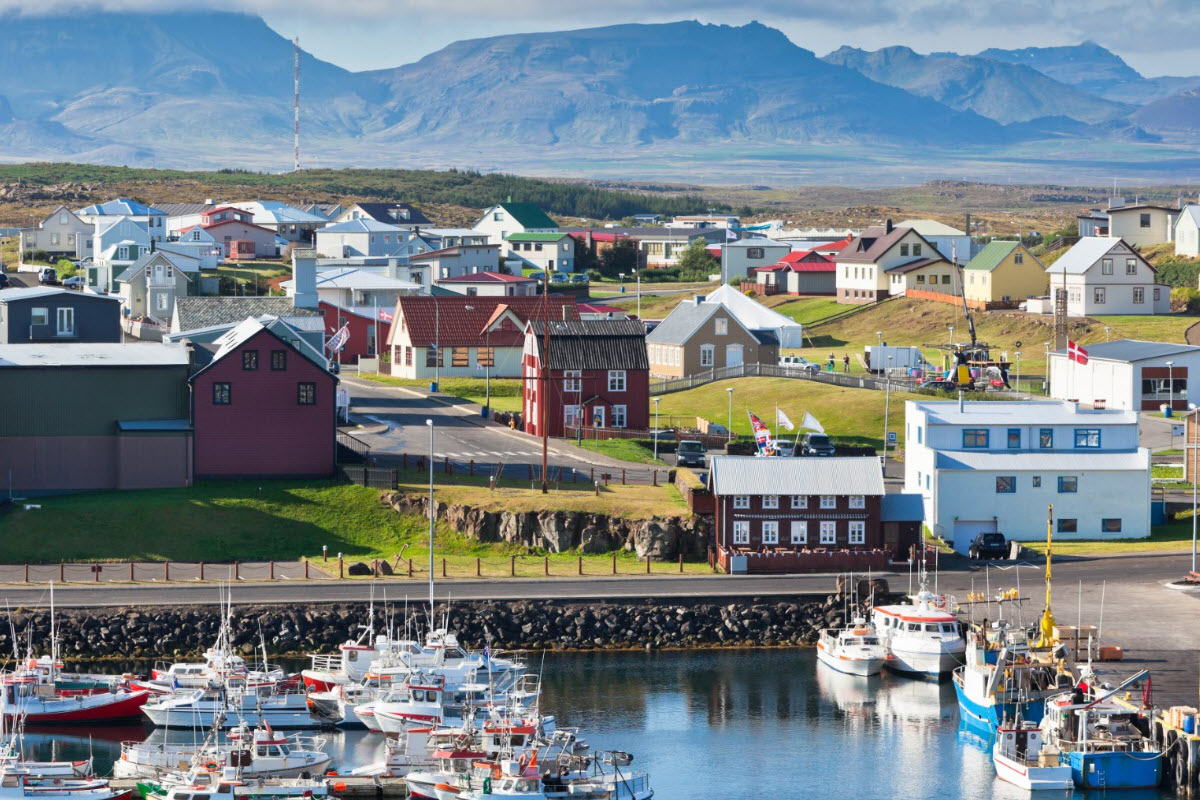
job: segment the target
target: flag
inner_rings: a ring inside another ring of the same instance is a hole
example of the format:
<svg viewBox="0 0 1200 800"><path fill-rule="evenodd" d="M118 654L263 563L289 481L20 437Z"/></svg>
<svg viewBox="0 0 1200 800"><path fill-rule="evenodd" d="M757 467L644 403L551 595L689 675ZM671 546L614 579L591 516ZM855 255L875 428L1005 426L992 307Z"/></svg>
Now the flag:
<svg viewBox="0 0 1200 800"><path fill-rule="evenodd" d="M177 691L180 687L177 676L172 674L171 684L170 684L172 691Z"/></svg>
<svg viewBox="0 0 1200 800"><path fill-rule="evenodd" d="M750 421L760 456L774 450L774 446L771 437L770 430L761 419L751 412L748 412Z"/></svg>
<svg viewBox="0 0 1200 800"><path fill-rule="evenodd" d="M393 314L385 310L379 310L379 316L380 320L390 323L393 321Z"/></svg>
<svg viewBox="0 0 1200 800"><path fill-rule="evenodd" d="M726 240L737 240L737 235L735 231L731 228L726 228Z"/></svg>
<svg viewBox="0 0 1200 800"><path fill-rule="evenodd" d="M1088 355L1088 351L1081 346L1074 342L1068 341L1068 359L1085 366L1089 360Z"/></svg>
<svg viewBox="0 0 1200 800"><path fill-rule="evenodd" d="M791 432L795 427L790 419L782 409L776 408L776 424Z"/></svg>
<svg viewBox="0 0 1200 800"><path fill-rule="evenodd" d="M825 433L824 429L817 419L807 411L806 413L800 429L806 429L813 430L820 433Z"/></svg>
<svg viewBox="0 0 1200 800"><path fill-rule="evenodd" d="M343 326L327 341L326 348L336 353L341 351L347 344L349 337L348 324Z"/></svg>

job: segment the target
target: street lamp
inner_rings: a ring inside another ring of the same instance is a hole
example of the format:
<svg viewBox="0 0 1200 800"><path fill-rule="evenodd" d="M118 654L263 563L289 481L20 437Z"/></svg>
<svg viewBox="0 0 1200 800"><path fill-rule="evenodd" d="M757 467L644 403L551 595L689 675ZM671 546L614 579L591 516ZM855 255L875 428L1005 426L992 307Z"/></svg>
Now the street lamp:
<svg viewBox="0 0 1200 800"><path fill-rule="evenodd" d="M484 361L485 369L485 377L486 395L484 407L481 412L481 416L486 419L490 418L490 367L492 363L493 357L492 351L490 345L490 326L485 329L485 346L486 360ZM475 307L470 305L466 305L463 310L474 311Z"/></svg>
<svg viewBox="0 0 1200 800"><path fill-rule="evenodd" d="M426 418L426 424L429 429L429 539L428 547L429 553L428 559L429 573L429 596L431 625L434 617L434 532L436 511L434 501L434 468L433 464L434 458L434 428L432 419Z"/></svg>
<svg viewBox="0 0 1200 800"><path fill-rule="evenodd" d="M1106 325L1104 329L1106 334L1106 342L1111 342L1111 327Z"/></svg>
<svg viewBox="0 0 1200 800"><path fill-rule="evenodd" d="M659 406L661 398L656 396L653 400L655 408L655 423L654 438L653 453L654 461L657 462L658 458L659 423Z"/></svg>
<svg viewBox="0 0 1200 800"><path fill-rule="evenodd" d="M733 387L727 387L728 399L728 423L727 440L731 441L733 437L732 424L732 400L734 389Z"/></svg>
<svg viewBox="0 0 1200 800"><path fill-rule="evenodd" d="M949 343L952 351L954 344L954 337L955 325L948 325L949 333L950 334Z"/></svg>
<svg viewBox="0 0 1200 800"><path fill-rule="evenodd" d="M885 413L883 443L883 453L882 466L884 475L886 478L886 465L888 442L889 414L890 410L890 363L892 360L892 356L888 357L889 367L884 371L885 383Z"/></svg>
<svg viewBox="0 0 1200 800"><path fill-rule="evenodd" d="M1020 364L1021 352L1017 350L1016 355L1016 389L1019 394L1020 392Z"/></svg>
<svg viewBox="0 0 1200 800"><path fill-rule="evenodd" d="M872 359L872 363L879 369L883 369L882 342L882 331L877 331L878 350L877 351Z"/></svg>
<svg viewBox="0 0 1200 800"><path fill-rule="evenodd" d="M1168 369L1168 387L1169 395L1167 416L1171 416L1173 409L1173 361L1166 361L1165 363Z"/></svg>

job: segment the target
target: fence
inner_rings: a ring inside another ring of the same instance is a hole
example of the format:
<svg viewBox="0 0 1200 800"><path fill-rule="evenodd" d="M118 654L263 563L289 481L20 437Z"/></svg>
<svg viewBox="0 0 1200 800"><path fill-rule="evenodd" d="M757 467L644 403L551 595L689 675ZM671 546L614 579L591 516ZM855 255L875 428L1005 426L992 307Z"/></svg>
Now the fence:
<svg viewBox="0 0 1200 800"><path fill-rule="evenodd" d="M550 464L546 471L546 482L556 487L573 486L648 484L656 486L670 478L671 469L664 467L582 467ZM373 453L368 464L339 464L338 473L343 479L356 484L385 491L396 489L406 471L427 475L430 467L430 458L426 455ZM540 484L542 480L541 464L531 463L490 463L456 459L446 456L434 459L432 464L435 475L443 475L488 478L498 481L503 479Z"/></svg>
<svg viewBox="0 0 1200 800"><path fill-rule="evenodd" d="M905 296L911 298L929 300L959 306L963 303L962 299L959 295L918 289L906 289ZM1025 298L1016 299L995 301L984 301L967 299L966 303L969 309L978 311L999 310L1016 310Z"/></svg>
<svg viewBox="0 0 1200 800"><path fill-rule="evenodd" d="M885 389L885 382L878 379L838 372L819 371L804 369L798 366L785 366L755 363L748 363L737 366L714 369L685 378L665 380L651 383L649 389L651 396L683 391L720 380L752 376L765 377L779 377L813 381L847 387L880 390ZM896 388L901 388L906 381L893 379L889 382Z"/></svg>
<svg viewBox="0 0 1200 800"><path fill-rule="evenodd" d="M350 463L364 463L368 461L370 454L370 449L368 445L349 434L342 431L337 431L336 437L337 462L341 464Z"/></svg>

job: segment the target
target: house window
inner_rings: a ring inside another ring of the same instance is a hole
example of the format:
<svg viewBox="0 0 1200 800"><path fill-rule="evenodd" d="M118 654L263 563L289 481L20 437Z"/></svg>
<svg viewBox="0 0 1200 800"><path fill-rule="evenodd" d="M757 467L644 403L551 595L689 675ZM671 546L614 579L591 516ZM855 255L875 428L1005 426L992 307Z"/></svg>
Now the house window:
<svg viewBox="0 0 1200 800"><path fill-rule="evenodd" d="M1106 301L1106 289L1103 287L1096 287L1094 290L1094 302L1097 304L1104 304Z"/></svg>
<svg viewBox="0 0 1200 800"><path fill-rule="evenodd" d="M942 278L942 284L947 285L951 283L951 276L949 275L943 275Z"/></svg>
<svg viewBox="0 0 1200 800"><path fill-rule="evenodd" d="M625 428L627 425L627 406L623 405L613 405L612 410L611 426L614 428Z"/></svg>
<svg viewBox="0 0 1200 800"><path fill-rule="evenodd" d="M1073 518L1061 518L1057 520L1057 533L1076 533L1078 529L1077 523L1077 519Z"/></svg>
<svg viewBox="0 0 1200 800"><path fill-rule="evenodd" d="M762 509L779 509L779 499L778 495L764 495L762 498Z"/></svg>
<svg viewBox="0 0 1200 800"><path fill-rule="evenodd" d="M1102 260L1102 275L1113 275L1113 259L1107 258Z"/></svg>
<svg viewBox="0 0 1200 800"><path fill-rule="evenodd" d="M777 545L779 542L779 525L778 521L764 521L762 524L762 544L767 545Z"/></svg>
<svg viewBox="0 0 1200 800"><path fill-rule="evenodd" d="M715 345L707 344L700 347L700 367L710 367L714 366L714 359Z"/></svg>
<svg viewBox="0 0 1200 800"><path fill-rule="evenodd" d="M67 213L63 212L59 216L59 225L67 225Z"/></svg>
<svg viewBox="0 0 1200 800"><path fill-rule="evenodd" d="M572 392L579 393L582 389L581 370L564 370L563 389L564 392Z"/></svg>
<svg viewBox="0 0 1200 800"><path fill-rule="evenodd" d="M258 370L258 350L246 350L242 352L242 370Z"/></svg>
<svg viewBox="0 0 1200 800"><path fill-rule="evenodd" d="M129 260L129 249L126 245L118 248L118 260L123 261Z"/></svg>
<svg viewBox="0 0 1200 800"><path fill-rule="evenodd" d="M1154 290L1153 297L1156 302L1160 299L1160 289L1156 287Z"/></svg>
<svg viewBox="0 0 1200 800"><path fill-rule="evenodd" d="M849 508L854 509L865 509L865 495L851 495L849 498Z"/></svg>
<svg viewBox="0 0 1200 800"><path fill-rule="evenodd" d="M1007 431L1007 445L1009 449L1020 449L1021 445L1021 432L1019 428L1009 428Z"/></svg>
<svg viewBox="0 0 1200 800"><path fill-rule="evenodd" d="M1058 479L1058 493L1077 493L1078 487L1078 480L1077 476L1060 476Z"/></svg>
<svg viewBox="0 0 1200 800"><path fill-rule="evenodd" d="M728 318L717 318L714 323L715 335L728 335Z"/></svg>
<svg viewBox="0 0 1200 800"><path fill-rule="evenodd" d="M1143 213L1139 215L1139 222L1140 228L1151 228L1151 214L1147 213Z"/></svg>
<svg viewBox="0 0 1200 800"><path fill-rule="evenodd" d="M51 245L59 245L60 241L60 235L56 233L51 233Z"/></svg>
<svg viewBox="0 0 1200 800"><path fill-rule="evenodd" d="M470 352L468 347L451 347L452 363L452 367L465 367L469 366L470 360Z"/></svg>
<svg viewBox="0 0 1200 800"><path fill-rule="evenodd" d="M1122 530L1122 518L1102 518L1101 532L1106 533L1120 533Z"/></svg>
<svg viewBox="0 0 1200 800"><path fill-rule="evenodd" d="M989 431L986 429L963 429L963 448L987 448L989 445Z"/></svg>
<svg viewBox="0 0 1200 800"><path fill-rule="evenodd" d="M790 504L792 509L808 509L808 495L792 495Z"/></svg>
<svg viewBox="0 0 1200 800"><path fill-rule="evenodd" d="M405 366L410 367L413 365L413 349L411 346L407 346L404 348L405 354L404 360Z"/></svg>
<svg viewBox="0 0 1200 800"><path fill-rule="evenodd" d="M38 326L43 326L48 324L49 317L48 308L43 307L39 308L31 308L31 325Z"/></svg>
<svg viewBox="0 0 1200 800"><path fill-rule="evenodd" d="M270 368L273 371L285 371L287 368L287 352L283 350L272 350Z"/></svg>
<svg viewBox="0 0 1200 800"><path fill-rule="evenodd" d="M859 545L865 544L865 521L850 521L848 531L848 542L852 545L858 544Z"/></svg>
<svg viewBox="0 0 1200 800"><path fill-rule="evenodd" d="M1137 260L1133 258L1126 259L1126 275L1137 275Z"/></svg>
<svg viewBox="0 0 1200 800"><path fill-rule="evenodd" d="M923 275L918 274L916 277L916 283L924 283L925 281L925 276ZM897 281L899 278L899 276L897 276Z"/></svg>
<svg viewBox="0 0 1200 800"><path fill-rule="evenodd" d="M301 382L297 384L297 401L298 405L316 405L316 384L311 382Z"/></svg>
<svg viewBox="0 0 1200 800"><path fill-rule="evenodd" d="M918 256L922 255L922 245L919 243L914 243L912 247L912 253L914 256Z"/></svg>
<svg viewBox="0 0 1200 800"><path fill-rule="evenodd" d="M909 256L909 244L900 244L900 256Z"/></svg>
<svg viewBox="0 0 1200 800"><path fill-rule="evenodd" d="M1100 447L1101 439L1100 429L1075 429L1074 433L1075 437L1075 448L1081 448L1096 449Z"/></svg>
<svg viewBox="0 0 1200 800"><path fill-rule="evenodd" d="M231 384L226 382L224 383L213 383L213 405L231 405Z"/></svg>
<svg viewBox="0 0 1200 800"><path fill-rule="evenodd" d="M836 544L836 522L832 521L820 521L820 544Z"/></svg>
<svg viewBox="0 0 1200 800"><path fill-rule="evenodd" d="M764 258L764 248L758 247L751 247L746 249L747 259L760 260Z"/></svg>
<svg viewBox="0 0 1200 800"><path fill-rule="evenodd" d="M494 355L494 347L477 348L477 365L483 367L491 367L495 366Z"/></svg>
<svg viewBox="0 0 1200 800"><path fill-rule="evenodd" d="M1019 265L1023 264L1024 260L1023 252L1019 251L1014 253L1014 259L1013 257L1014 264Z"/></svg>
<svg viewBox="0 0 1200 800"><path fill-rule="evenodd" d="M1053 429L1049 428L1041 428L1039 431L1039 447L1042 449L1049 449L1053 448Z"/></svg>
<svg viewBox="0 0 1200 800"><path fill-rule="evenodd" d="M426 367L434 367L439 366L439 350L435 347L431 346L426 348Z"/></svg>
<svg viewBox="0 0 1200 800"><path fill-rule="evenodd" d="M624 370L614 370L608 371L607 380L607 387L609 392L622 392L626 391L626 374Z"/></svg>
<svg viewBox="0 0 1200 800"><path fill-rule="evenodd" d="M574 426L578 424L580 406L576 405L564 405L564 426Z"/></svg>
<svg viewBox="0 0 1200 800"><path fill-rule="evenodd" d="M59 336L70 336L74 335L74 308L59 308L56 312L56 334Z"/></svg>
<svg viewBox="0 0 1200 800"><path fill-rule="evenodd" d="M1040 488L1042 484L1041 476L1032 476L1032 484L1033 488Z"/></svg>
<svg viewBox="0 0 1200 800"><path fill-rule="evenodd" d="M750 505L748 495L736 495L733 499L733 509L749 509Z"/></svg>
<svg viewBox="0 0 1200 800"><path fill-rule="evenodd" d="M1144 288L1140 287L1133 287L1133 302L1136 304L1140 304L1144 303Z"/></svg>
<svg viewBox="0 0 1200 800"><path fill-rule="evenodd" d="M1014 476L995 476L995 493L1015 493L1016 489L1016 480Z"/></svg>
<svg viewBox="0 0 1200 800"><path fill-rule="evenodd" d="M836 496L830 495L822 495L820 498L819 507L822 509L832 509L836 508Z"/></svg>
<svg viewBox="0 0 1200 800"><path fill-rule="evenodd" d="M794 545L802 545L807 544L807 521L791 521L790 543Z"/></svg>
<svg viewBox="0 0 1200 800"><path fill-rule="evenodd" d="M749 521L735 521L733 528L733 543L736 545L749 545Z"/></svg>

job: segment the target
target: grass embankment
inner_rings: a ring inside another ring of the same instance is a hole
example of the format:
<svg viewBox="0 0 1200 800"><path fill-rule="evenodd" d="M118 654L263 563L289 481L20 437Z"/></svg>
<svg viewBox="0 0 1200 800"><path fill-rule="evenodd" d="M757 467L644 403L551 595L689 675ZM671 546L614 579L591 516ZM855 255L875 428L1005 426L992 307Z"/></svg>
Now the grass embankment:
<svg viewBox="0 0 1200 800"><path fill-rule="evenodd" d="M682 392L663 395L661 414L674 417L699 416L723 425L728 423L728 388L733 387L733 431L735 435L751 435L747 409L755 413L774 430L776 402L796 426L800 424L806 411L818 419L828 434L838 442L850 446L871 446L882 449L886 393L880 391L846 388L799 379L747 377L716 382ZM899 436L899 445L903 447L904 401L910 399L930 399L931 396L892 391L889 428ZM789 432L787 436L795 436L797 432Z"/></svg>
<svg viewBox="0 0 1200 800"><path fill-rule="evenodd" d="M378 490L329 481L279 482L202 483L192 488L122 492L101 492L40 499L41 510L14 509L4 518L5 542L3 561L11 563L61 561L199 561L319 559L323 545L351 560L392 559L400 552L420 565L428 560L426 517L398 514L382 504ZM493 493L488 491L485 481L439 475L435 479L437 500L498 511L578 510L637 519L687 513L686 506L674 486L602 486L598 498L591 487L563 487L543 496L539 490L506 479ZM439 523L436 534L435 557L446 559L448 576L475 577L477 557L485 576L509 576L511 556L517 556L517 577L544 575L543 555L549 556L552 574L571 575L578 573L577 553L547 554L515 545L479 543ZM584 555L585 574L602 575L612 572L612 554ZM402 490L424 494L428 486L420 473L402 473ZM617 557L619 571L636 574L646 571L633 554L621 553ZM658 572L678 572L677 564L654 565ZM707 564L691 564L688 571L708 572Z"/></svg>
<svg viewBox="0 0 1200 800"><path fill-rule="evenodd" d="M666 466L666 462L661 459L655 460L653 451L631 440L623 439L612 439L590 440L585 439L579 443L580 447L614 458L633 463L661 466Z"/></svg>
<svg viewBox="0 0 1200 800"><path fill-rule="evenodd" d="M517 378L492 378L490 382L491 398L491 408L496 411L520 412L522 403L522 380ZM482 406L487 401L487 381L483 378L454 378L441 378L439 385L439 393L465 400ZM395 386L428 389L430 383L429 379L411 379L367 373L352 376L378 383Z"/></svg>
<svg viewBox="0 0 1200 800"><path fill-rule="evenodd" d="M1143 552L1147 553L1188 550L1191 545L1192 530L1191 511L1187 510L1176 515L1175 519L1153 528L1150 537L1143 539L1082 540L1066 540L1056 536L1053 541L1053 555L1105 555ZM1040 553L1045 553L1045 541L1022 543L1027 547ZM1181 571L1187 569L1181 565Z"/></svg>

